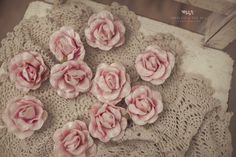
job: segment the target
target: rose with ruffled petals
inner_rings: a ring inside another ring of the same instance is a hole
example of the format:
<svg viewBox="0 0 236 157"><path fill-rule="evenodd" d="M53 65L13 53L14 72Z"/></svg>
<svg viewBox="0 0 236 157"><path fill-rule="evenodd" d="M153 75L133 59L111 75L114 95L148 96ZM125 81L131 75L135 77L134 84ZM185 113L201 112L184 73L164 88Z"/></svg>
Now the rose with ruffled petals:
<svg viewBox="0 0 236 157"><path fill-rule="evenodd" d="M160 94L158 91L154 91L149 88L150 87L145 86L141 86L137 85L132 88L130 95L125 98L125 101L128 106L128 113L135 124L140 125L144 125L148 123L153 123L157 120L159 113L161 113L163 109L162 99Z"/></svg>
<svg viewBox="0 0 236 157"><path fill-rule="evenodd" d="M95 138L97 138L103 142L107 142L111 140L115 141L119 140L124 136L125 130L127 126L127 122L126 118L123 117L124 111L124 109L113 105L105 104L102 105L98 103L94 105L93 105L91 110L90 113L91 120L89 126L89 130L91 135Z"/></svg>
<svg viewBox="0 0 236 157"><path fill-rule="evenodd" d="M30 96L26 96L22 97L17 97L13 99L8 102L5 110L2 115L2 118L7 127L9 132L11 132L16 135L17 138L23 139L30 136L34 133L35 130L39 130L42 126L47 118L48 114L44 109L43 111L43 105L41 101L34 97Z"/></svg>
<svg viewBox="0 0 236 157"><path fill-rule="evenodd" d="M99 101L110 104L116 104L122 100L122 98L123 98L129 94L131 89L129 75L127 74L125 69L123 65L118 63L114 63L110 65L103 63L101 63L98 67L96 73L96 74L93 80L93 83L91 91L94 96L96 96Z"/></svg>
<svg viewBox="0 0 236 157"><path fill-rule="evenodd" d="M122 21L116 17L115 17L108 11L102 11L100 12L92 15L89 19L87 28L85 30L85 34L87 42L92 47L107 51L114 47L118 47L124 44L125 40L125 27Z"/></svg>
<svg viewBox="0 0 236 157"><path fill-rule="evenodd" d="M155 85L159 85L165 82L165 80L169 77L174 66L175 60L175 58L173 54L169 52L163 50L159 47L155 45L151 45L153 46L148 46L145 51L145 52L138 55L135 62L135 66L138 73L144 81L149 81L153 84Z"/></svg>
<svg viewBox="0 0 236 157"><path fill-rule="evenodd" d="M85 50L82 42L81 41L79 34L74 31L71 27L63 27L58 31L54 32L50 37L49 46L51 51L59 61L70 60L83 60L85 55Z"/></svg>
<svg viewBox="0 0 236 157"><path fill-rule="evenodd" d="M96 153L96 146L91 136L90 135L86 125L84 122L77 120L75 121L66 123L62 128L56 130L53 136L53 139L55 143L54 148L54 155L57 157L94 157Z"/></svg>
<svg viewBox="0 0 236 157"><path fill-rule="evenodd" d="M78 96L80 92L85 92L89 90L91 86L92 72L91 70L85 62L81 61L75 61L71 60L73 61L69 61L62 63L64 64L57 64L53 66L51 70L50 81L51 85L55 88L59 96L66 98L73 98Z"/></svg>
<svg viewBox="0 0 236 157"><path fill-rule="evenodd" d="M43 60L42 56L36 52L30 51L32 52L23 52L16 55L10 60L8 67L10 80L15 83L16 87L19 89L25 91L23 92L27 92L30 90L34 90L38 89L43 81L47 80L49 75L49 71Z"/></svg>

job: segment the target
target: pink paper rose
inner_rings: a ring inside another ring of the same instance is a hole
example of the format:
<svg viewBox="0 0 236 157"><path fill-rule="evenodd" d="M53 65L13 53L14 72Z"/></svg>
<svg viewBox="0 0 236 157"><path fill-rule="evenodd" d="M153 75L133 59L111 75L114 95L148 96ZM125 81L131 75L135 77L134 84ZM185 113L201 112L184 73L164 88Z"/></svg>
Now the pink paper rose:
<svg viewBox="0 0 236 157"><path fill-rule="evenodd" d="M122 98L123 98L129 94L131 89L129 75L127 74L125 69L123 65L118 63L114 63L110 65L103 63L99 65L97 69L96 74L93 80L93 85L91 91L94 96L96 96L99 101L110 104L116 104L122 100Z"/></svg>
<svg viewBox="0 0 236 157"><path fill-rule="evenodd" d="M75 61L71 60L71 61L64 62L63 64L57 64L53 66L51 70L50 81L51 85L55 88L59 96L66 98L73 98L78 96L80 92L85 92L89 90L91 86L92 72L91 70L85 62L81 61Z"/></svg>
<svg viewBox="0 0 236 157"><path fill-rule="evenodd" d="M50 41L49 44L51 52L52 52L59 61L70 60L83 60L85 55L85 50L82 42L81 41L79 34L75 32L72 28L68 27L63 27L58 31L54 32L50 37Z"/></svg>
<svg viewBox="0 0 236 157"><path fill-rule="evenodd" d="M23 139L30 136L34 133L35 130L39 130L40 129L47 118L48 115L46 111L43 110L43 105L40 100L34 97L30 96L26 96L22 97L17 97L13 99L8 102L5 110L2 115L2 118L7 127L9 132L11 132L16 135L17 138Z"/></svg>
<svg viewBox="0 0 236 157"><path fill-rule="evenodd" d="M160 93L156 91L152 91L149 87L145 86L134 86L131 91L130 95L125 98L125 101L128 106L128 113L135 124L140 125L144 125L148 123L153 123L157 120L158 116L158 114L162 112L163 108L162 99Z"/></svg>
<svg viewBox="0 0 236 157"><path fill-rule="evenodd" d="M135 62L135 66L138 73L141 77L143 80L148 81L155 85L159 85L163 83L169 77L174 66L175 60L174 56L172 53L164 51L159 47L155 45L151 46L148 46L145 51L145 52L138 55Z"/></svg>
<svg viewBox="0 0 236 157"><path fill-rule="evenodd" d="M114 47L118 47L125 43L125 27L122 21L116 17L115 17L108 11L102 11L100 12L92 15L89 19L87 28L85 30L85 34L87 42L92 47L107 51Z"/></svg>
<svg viewBox="0 0 236 157"><path fill-rule="evenodd" d="M53 139L55 143L54 148L54 153L56 157L91 157L95 156L96 152L96 146L92 138L89 134L89 132L85 123L81 121L77 120L76 121L67 123L61 128L56 130L53 136Z"/></svg>
<svg viewBox="0 0 236 157"><path fill-rule="evenodd" d="M90 112L91 122L90 120L89 128L90 134L95 138L97 138L103 142L107 142L111 140L115 141L119 140L124 136L125 130L127 126L127 119L122 116L124 113L124 109L113 105L105 104L102 105L98 103L93 106Z"/></svg>
<svg viewBox="0 0 236 157"><path fill-rule="evenodd" d="M8 67L10 80L15 83L15 84L17 88L26 92L30 90L34 90L38 89L43 81L47 80L49 75L49 71L43 60L42 56L36 52L23 52L16 55L10 60Z"/></svg>

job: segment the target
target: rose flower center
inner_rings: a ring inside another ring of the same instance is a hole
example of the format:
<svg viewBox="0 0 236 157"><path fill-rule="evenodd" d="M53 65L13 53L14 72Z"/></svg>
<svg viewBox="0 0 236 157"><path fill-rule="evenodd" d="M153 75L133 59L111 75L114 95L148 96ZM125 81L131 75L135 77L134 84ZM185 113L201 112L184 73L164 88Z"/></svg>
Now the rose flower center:
<svg viewBox="0 0 236 157"><path fill-rule="evenodd" d="M79 84L80 82L84 80L86 75L84 71L78 70L71 70L67 72L64 77L66 82L71 85L75 86Z"/></svg>
<svg viewBox="0 0 236 157"><path fill-rule="evenodd" d="M99 116L100 121L104 127L111 129L111 128L115 127L115 119L114 115L108 112L103 113L100 117Z"/></svg>
<svg viewBox="0 0 236 157"><path fill-rule="evenodd" d="M158 62L155 56L151 56L146 58L145 57L144 64L145 66L148 70L155 71L159 68L159 60Z"/></svg>
<svg viewBox="0 0 236 157"><path fill-rule="evenodd" d="M66 149L68 151L71 153L73 153L74 151L75 155L77 154L76 151L80 146L81 144L82 146L85 141L86 140L84 134L80 131L77 130L73 130L64 138L63 142Z"/></svg>
<svg viewBox="0 0 236 157"><path fill-rule="evenodd" d="M110 89L118 89L119 87L119 78L116 74L112 73L108 73L105 77L105 81L107 85Z"/></svg>
<svg viewBox="0 0 236 157"><path fill-rule="evenodd" d="M98 29L98 35L99 33L98 38L100 40L106 41L111 39L114 34L114 32L112 32L112 31L107 23L106 24L105 22L101 24ZM112 22L111 24L113 25Z"/></svg>
<svg viewBox="0 0 236 157"><path fill-rule="evenodd" d="M28 120L30 120L34 118L36 114L35 109L31 106L27 106L29 107L26 107L20 110L18 114L18 117L23 119L27 121Z"/></svg>
<svg viewBox="0 0 236 157"><path fill-rule="evenodd" d="M26 81L30 82L34 82L37 78L37 72L36 68L29 64L28 64L23 68L22 72L22 76Z"/></svg>
<svg viewBox="0 0 236 157"><path fill-rule="evenodd" d="M59 38L57 42L59 44L57 44L59 48L63 53L65 55L67 55L73 52L74 49L76 49L75 43L74 42L70 37L64 36L60 38Z"/></svg>
<svg viewBox="0 0 236 157"><path fill-rule="evenodd" d="M140 100L139 97L136 101L136 107L142 111L142 112L149 113L151 111L152 107L152 100L149 98L144 98L146 99L141 98Z"/></svg>

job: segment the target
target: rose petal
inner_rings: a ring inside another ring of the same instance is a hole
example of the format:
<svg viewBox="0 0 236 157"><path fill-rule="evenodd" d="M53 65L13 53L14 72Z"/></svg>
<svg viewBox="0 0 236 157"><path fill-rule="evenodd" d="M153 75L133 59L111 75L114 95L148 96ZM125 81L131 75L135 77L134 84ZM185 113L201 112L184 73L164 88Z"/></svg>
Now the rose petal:
<svg viewBox="0 0 236 157"><path fill-rule="evenodd" d="M55 143L54 148L54 154L57 155L61 156L63 153L63 156L83 156L85 157L89 155L95 155L96 153L96 146L93 141L88 132L86 124L84 122L77 120L75 121L66 123L63 127L55 131L54 136L53 134L53 139Z"/></svg>
<svg viewBox="0 0 236 157"><path fill-rule="evenodd" d="M9 132L11 132L17 136L18 138L23 139L30 136L34 133L34 130L38 130L40 129L47 118L47 112L42 109L43 105L40 100L39 100L32 96L25 96L23 97L17 97L13 99L8 102L6 108L2 114L2 118L7 127Z"/></svg>
<svg viewBox="0 0 236 157"><path fill-rule="evenodd" d="M118 107L114 106L110 104L105 104L101 105L95 104L90 112L91 120L89 125L89 129L90 133L93 137L97 138L103 142L107 142L114 138L118 137L116 136L121 136L122 132L127 126L127 120L123 117L121 115L121 109Z"/></svg>
<svg viewBox="0 0 236 157"><path fill-rule="evenodd" d="M110 65L108 65L103 63L98 66L97 71L93 80L93 85L91 91L91 92L96 98L102 102L111 104L115 104L119 102L123 98L129 94L131 89L130 84L130 79L128 74L126 74L124 66L119 63L114 63Z"/></svg>
<svg viewBox="0 0 236 157"><path fill-rule="evenodd" d="M88 91L91 86L92 82L91 81L92 76L92 72L91 70L85 62L81 61L67 61L62 64L58 64L53 67L52 68L50 78L50 82L57 92L59 96L66 98L73 98L78 96L80 92L84 92Z"/></svg>
<svg viewBox="0 0 236 157"><path fill-rule="evenodd" d="M49 46L51 51L59 61L63 61L64 59L71 60L83 60L85 55L85 52L83 44L81 41L79 34L74 31L71 27L61 27L60 30L57 31L53 33L50 37Z"/></svg>
<svg viewBox="0 0 236 157"><path fill-rule="evenodd" d="M162 49L159 46L155 45L151 45L147 47L143 53L138 55L135 62L135 66L138 73L143 80L148 81L155 85L159 85L165 82L165 80L169 77L174 66L175 59L173 54Z"/></svg>
<svg viewBox="0 0 236 157"><path fill-rule="evenodd" d="M43 60L42 56L36 52L21 52L16 55L10 60L8 68L11 82L14 82L17 88L26 92L37 89L42 85L40 84L48 78L48 69L44 63Z"/></svg>
<svg viewBox="0 0 236 157"><path fill-rule="evenodd" d="M102 50L107 51L115 47L121 46L124 43L125 39L124 35L125 31L125 28L123 24L117 17L115 19L113 16L109 11L101 11L100 13L94 14L90 17L88 21L88 25L85 29L85 34L87 43L91 46L95 48L98 48Z"/></svg>
<svg viewBox="0 0 236 157"><path fill-rule="evenodd" d="M140 125L144 125L148 123L152 123L156 121L158 117L158 114L162 112L163 108L162 99L160 93L157 91L153 91L147 86L139 85L133 87L130 94L126 97L125 101L128 106L128 113L135 124Z"/></svg>
<svg viewBox="0 0 236 157"><path fill-rule="evenodd" d="M132 114L145 115L146 115L146 113L142 111L137 108L136 107L134 104L129 104L128 109L128 111Z"/></svg>

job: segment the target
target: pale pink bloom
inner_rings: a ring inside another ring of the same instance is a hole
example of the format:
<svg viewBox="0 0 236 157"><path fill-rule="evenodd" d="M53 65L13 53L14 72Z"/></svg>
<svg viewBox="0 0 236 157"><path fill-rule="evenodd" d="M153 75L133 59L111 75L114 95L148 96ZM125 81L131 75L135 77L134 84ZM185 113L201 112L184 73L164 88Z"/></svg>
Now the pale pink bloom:
<svg viewBox="0 0 236 157"><path fill-rule="evenodd" d="M5 124L8 129L8 131L16 135L17 138L23 139L30 136L34 133L35 130L39 130L42 126L47 118L48 114L44 109L43 111L43 105L41 101L36 98L32 96L26 96L22 97L18 97L14 98L8 102L5 110L2 115L2 118Z"/></svg>
<svg viewBox="0 0 236 157"><path fill-rule="evenodd" d="M122 21L116 17L115 17L108 11L102 11L100 12L92 15L89 19L87 28L85 30L85 34L87 42L92 47L107 51L114 47L118 47L124 44L125 40L125 32L126 30L124 25Z"/></svg>
<svg viewBox="0 0 236 157"><path fill-rule="evenodd" d="M42 56L39 53L31 51L29 52L23 52L16 55L10 60L8 67L10 80L15 83L16 87L21 90L25 92L27 92L30 90L34 90L38 89L43 81L47 80L49 75L49 71L43 60Z"/></svg>
<svg viewBox="0 0 236 157"><path fill-rule="evenodd" d="M85 55L85 50L82 42L78 33L77 33L70 27L61 27L60 30L57 31L53 33L50 37L49 46L51 51L59 61L74 60L83 60Z"/></svg>
<svg viewBox="0 0 236 157"><path fill-rule="evenodd" d="M55 157L94 157L96 153L96 145L90 135L86 125L83 121L75 120L76 121L66 123L62 128L56 130L53 136L53 139L55 143L54 146L54 153Z"/></svg>
<svg viewBox="0 0 236 157"><path fill-rule="evenodd" d="M128 107L128 109L127 107L128 113L135 124L140 125L144 125L148 123L153 123L157 120L159 113L161 113L163 109L162 99L160 93L157 91L151 90L148 86L144 86L138 85L133 87L131 93L125 99L125 101Z"/></svg>
<svg viewBox="0 0 236 157"><path fill-rule="evenodd" d="M137 71L141 78L145 81L149 81L153 84L155 85L159 85L165 82L165 81L170 75L175 63L175 58L173 54L169 52L163 50L159 47L155 45L151 45L153 46L148 46L144 52L138 55L135 62L135 66Z"/></svg>
<svg viewBox="0 0 236 157"><path fill-rule="evenodd" d="M96 105L93 105L91 110L90 113L91 120L89 126L89 130L91 135L95 138L97 138L103 142L107 142L111 140L115 141L119 140L124 136L125 130L127 126L127 119L124 117L123 116L125 113L124 109L111 104L104 104L102 105L98 103L94 104Z"/></svg>
<svg viewBox="0 0 236 157"><path fill-rule="evenodd" d="M68 61L61 64L57 64L52 67L50 77L50 82L53 87L57 92L58 95L65 98L72 98L77 97L80 93L81 92L87 92L90 88L91 86L92 72L91 70L85 62L81 61L76 61L70 60L72 61Z"/></svg>
<svg viewBox="0 0 236 157"><path fill-rule="evenodd" d="M110 65L103 63L101 63L97 68L96 74L93 80L93 83L91 91L94 96L100 101L104 103L112 104L116 104L122 100L122 98L123 98L129 94L131 89L129 76L126 72L125 68L122 64L116 63L114 63Z"/></svg>

